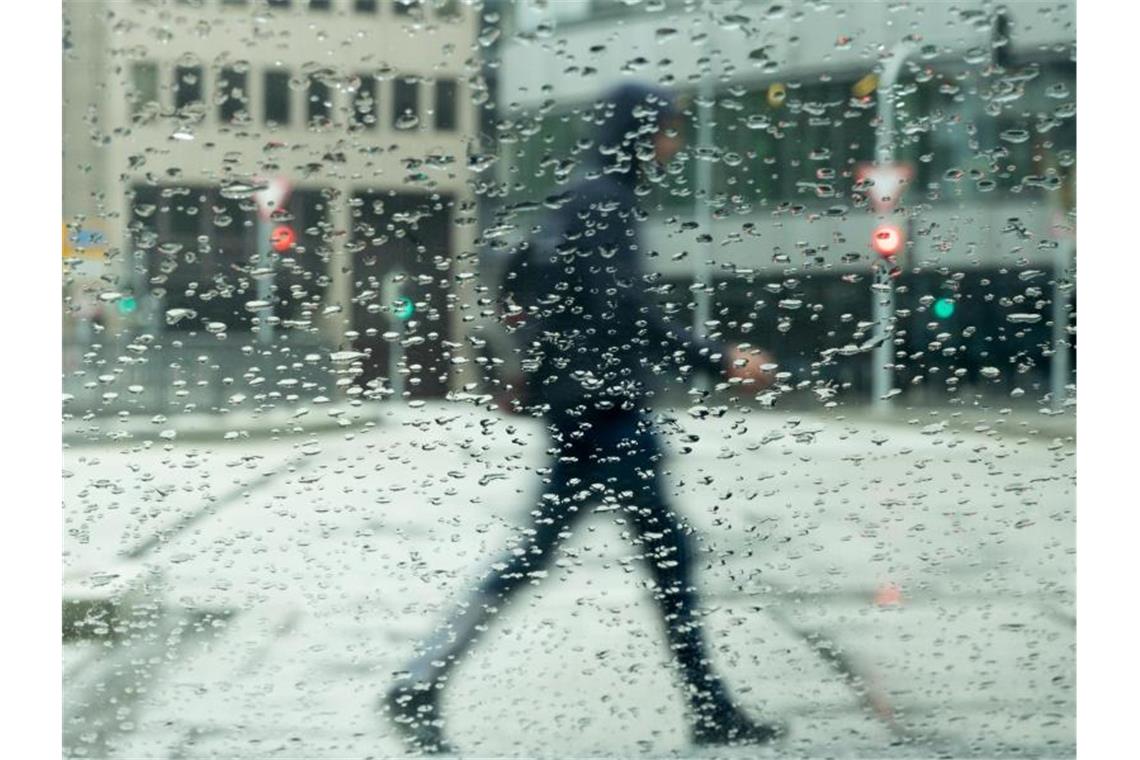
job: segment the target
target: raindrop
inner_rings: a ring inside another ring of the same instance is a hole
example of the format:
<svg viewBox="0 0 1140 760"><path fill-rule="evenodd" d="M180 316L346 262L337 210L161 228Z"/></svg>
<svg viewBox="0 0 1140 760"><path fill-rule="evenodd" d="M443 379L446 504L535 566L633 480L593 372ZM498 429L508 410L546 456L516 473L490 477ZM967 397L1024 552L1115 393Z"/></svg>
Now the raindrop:
<svg viewBox="0 0 1140 760"><path fill-rule="evenodd" d="M493 165L498 158L492 154L472 154L468 159L468 168L472 171L477 172L481 172L487 169Z"/></svg>
<svg viewBox="0 0 1140 760"><path fill-rule="evenodd" d="M196 310L185 308L173 308L166 311L165 316L166 324L173 325L184 319L194 319L197 315Z"/></svg>
<svg viewBox="0 0 1140 760"><path fill-rule="evenodd" d="M230 182L223 184L220 190L221 196L228 199L242 199L251 198L256 193L267 188L267 184L263 183L257 183L253 181L235 180Z"/></svg>
<svg viewBox="0 0 1140 760"><path fill-rule="evenodd" d="M1040 322L1042 318L1042 315L1037 313L1010 313L1006 318L1008 322L1018 324L1032 324Z"/></svg>
<svg viewBox="0 0 1140 760"><path fill-rule="evenodd" d="M753 114L748 117L746 121L746 126L751 129L758 130L766 129L770 127L771 123L770 119L763 115L759 114Z"/></svg>
<svg viewBox="0 0 1140 760"><path fill-rule="evenodd" d="M983 47L973 47L966 51L964 58L967 63L976 65L985 63L989 58L988 52Z"/></svg>
<svg viewBox="0 0 1140 760"><path fill-rule="evenodd" d="M1015 144L1024 143L1030 139L1030 134L1028 130L1015 128L1002 131L999 136L1003 140Z"/></svg>

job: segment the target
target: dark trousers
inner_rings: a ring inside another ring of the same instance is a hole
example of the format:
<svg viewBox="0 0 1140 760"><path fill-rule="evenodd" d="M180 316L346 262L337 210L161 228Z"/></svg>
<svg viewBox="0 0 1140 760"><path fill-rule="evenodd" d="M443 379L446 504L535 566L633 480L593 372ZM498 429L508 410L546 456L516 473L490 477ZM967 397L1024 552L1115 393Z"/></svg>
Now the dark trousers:
<svg viewBox="0 0 1140 760"><path fill-rule="evenodd" d="M558 558L558 548L583 517L600 510L606 518L623 520L655 585L654 596L673 656L685 684L686 698L692 708L700 711L726 709L727 697L708 660L700 624L696 617L697 597L692 578L693 551L690 533L667 503L660 471L662 453L649 419L634 412L617 411L583 418L560 416L552 418L556 455L528 527L515 548L480 582L477 597L501 599L500 607L527 583L533 581Z"/></svg>

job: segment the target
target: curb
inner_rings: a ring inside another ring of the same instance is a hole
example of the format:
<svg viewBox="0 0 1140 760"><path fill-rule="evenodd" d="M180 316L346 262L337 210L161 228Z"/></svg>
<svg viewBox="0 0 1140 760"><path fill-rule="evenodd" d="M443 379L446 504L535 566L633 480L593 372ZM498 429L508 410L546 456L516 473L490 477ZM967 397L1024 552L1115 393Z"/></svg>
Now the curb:
<svg viewBox="0 0 1140 760"><path fill-rule="evenodd" d="M64 424L63 443L72 446L96 445L119 442L165 442L182 441L228 443L254 438L319 433L363 427L367 423L376 424L382 419L377 410L366 408L354 409L350 412L334 407L325 415L316 415L307 410L274 411L269 413L237 415L230 414L157 416L145 420L136 418L98 418L86 421L67 420Z"/></svg>

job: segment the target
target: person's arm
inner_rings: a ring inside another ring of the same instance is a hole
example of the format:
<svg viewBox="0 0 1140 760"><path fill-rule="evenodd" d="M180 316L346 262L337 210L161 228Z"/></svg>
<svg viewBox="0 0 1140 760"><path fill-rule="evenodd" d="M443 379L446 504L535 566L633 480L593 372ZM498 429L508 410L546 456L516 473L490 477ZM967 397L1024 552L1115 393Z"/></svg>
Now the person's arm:
<svg viewBox="0 0 1140 760"><path fill-rule="evenodd" d="M646 336L651 342L664 347L667 353L677 359L679 364L700 368L714 375L719 375L725 371L728 346L719 340L695 334L691 325L684 325L665 314L659 303L646 292L644 281L630 287L630 299L633 303L635 312L646 324Z"/></svg>

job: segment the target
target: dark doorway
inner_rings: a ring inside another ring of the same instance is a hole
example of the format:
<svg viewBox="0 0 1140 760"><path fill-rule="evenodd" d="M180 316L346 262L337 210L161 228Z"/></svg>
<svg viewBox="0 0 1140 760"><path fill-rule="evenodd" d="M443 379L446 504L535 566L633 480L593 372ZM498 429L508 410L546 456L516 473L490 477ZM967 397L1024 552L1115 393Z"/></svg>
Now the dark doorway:
<svg viewBox="0 0 1140 760"><path fill-rule="evenodd" d="M398 192L360 192L353 197L352 225L355 254L353 269L353 328L357 335L355 349L369 354L357 382L372 387L396 388L408 392L412 398L441 397L448 391L449 370L445 342L450 341L450 317L449 310L452 200L448 195ZM393 366L399 369L393 383Z"/></svg>

